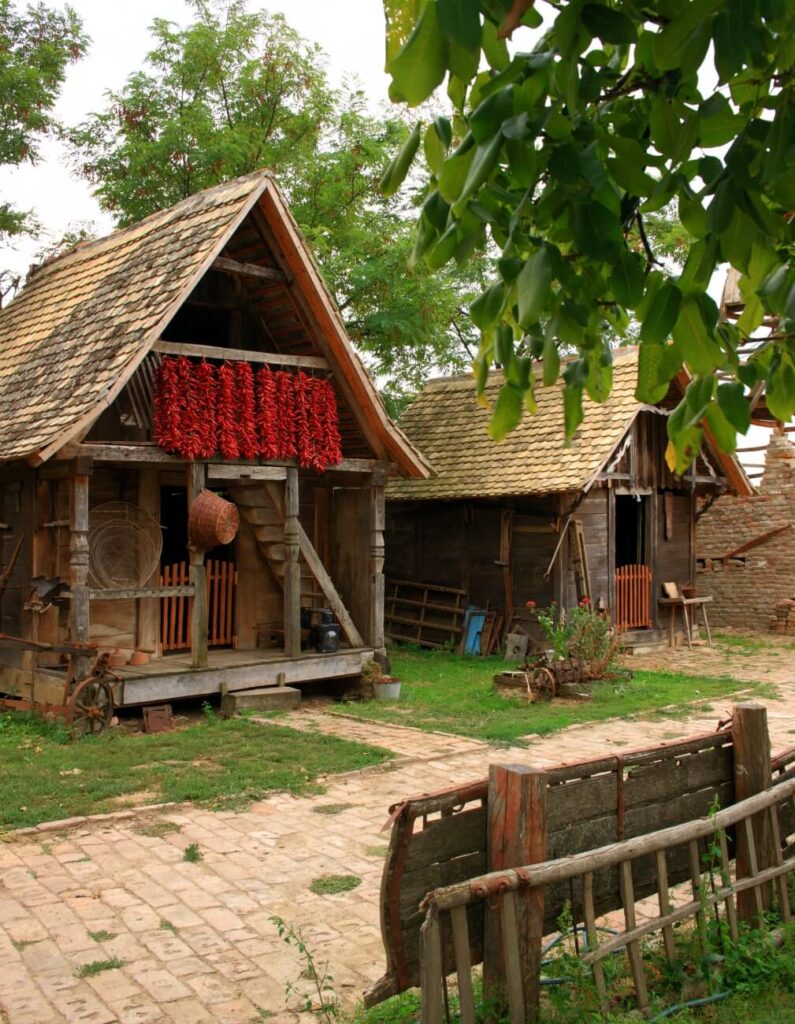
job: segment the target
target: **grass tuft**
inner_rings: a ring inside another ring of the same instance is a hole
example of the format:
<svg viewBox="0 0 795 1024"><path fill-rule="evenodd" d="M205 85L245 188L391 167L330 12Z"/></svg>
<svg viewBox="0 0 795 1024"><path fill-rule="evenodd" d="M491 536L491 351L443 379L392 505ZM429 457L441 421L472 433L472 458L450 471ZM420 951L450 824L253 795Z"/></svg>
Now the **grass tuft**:
<svg viewBox="0 0 795 1024"><path fill-rule="evenodd" d="M151 838L160 838L166 835L181 831L181 826L174 822L167 820L161 820L138 826L135 830L139 835Z"/></svg>
<svg viewBox="0 0 795 1024"><path fill-rule="evenodd" d="M318 805L312 808L313 813L324 815L336 815L356 805L349 803L332 803L330 804L326 804Z"/></svg>
<svg viewBox="0 0 795 1024"><path fill-rule="evenodd" d="M317 895L332 895L350 891L358 887L361 883L361 878L354 875L325 875L317 878L311 883L309 887L310 891Z"/></svg>
<svg viewBox="0 0 795 1024"><path fill-rule="evenodd" d="M113 940L117 935L117 933L113 933L105 930L101 930L94 932L89 932L89 936L96 942L103 942Z"/></svg>
<svg viewBox="0 0 795 1024"><path fill-rule="evenodd" d="M185 849L183 853L183 861L191 863L200 863L203 859L203 855L197 843L190 843Z"/></svg>
<svg viewBox="0 0 795 1024"><path fill-rule="evenodd" d="M125 966L125 961L115 957L109 959L90 962L83 965L75 972L78 978L85 978L94 976L105 971L121 968Z"/></svg>

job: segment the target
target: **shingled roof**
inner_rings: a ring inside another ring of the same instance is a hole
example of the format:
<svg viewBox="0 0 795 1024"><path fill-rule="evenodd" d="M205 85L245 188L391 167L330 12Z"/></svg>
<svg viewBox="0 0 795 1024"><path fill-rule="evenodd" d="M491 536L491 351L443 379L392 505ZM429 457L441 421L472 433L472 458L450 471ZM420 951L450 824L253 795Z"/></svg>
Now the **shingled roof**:
<svg viewBox="0 0 795 1024"><path fill-rule="evenodd" d="M46 264L33 274L19 296L0 315L0 462L23 457L37 463L51 456L60 446L82 432L118 394L186 298L255 206L274 230L278 223L280 254L296 287L312 292L319 347L339 376L343 375L355 400L355 414L366 422L381 451L406 474L427 475L427 465L390 420L347 336L338 312L276 184L267 172L259 171L202 192L100 240L89 242Z"/></svg>
<svg viewBox="0 0 795 1024"><path fill-rule="evenodd" d="M537 414L524 414L518 427L501 442L495 442L486 433L491 411L476 403L473 379L468 375L430 381L401 419L401 427L431 463L436 475L426 480L396 480L389 483L387 497L392 500L430 500L573 492L586 488L608 460L643 407L636 399L637 350L633 348L614 352L613 388L609 399L602 404L584 399L585 419L569 448L565 444L561 381L550 388L536 382ZM492 408L502 381L499 373L493 373L487 385L486 396Z"/></svg>

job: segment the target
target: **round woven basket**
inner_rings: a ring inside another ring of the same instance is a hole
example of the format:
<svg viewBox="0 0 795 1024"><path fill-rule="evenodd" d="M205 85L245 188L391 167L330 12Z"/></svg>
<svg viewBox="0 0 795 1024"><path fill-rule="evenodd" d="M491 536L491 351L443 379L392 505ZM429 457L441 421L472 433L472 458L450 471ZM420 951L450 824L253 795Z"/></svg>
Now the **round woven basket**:
<svg viewBox="0 0 795 1024"><path fill-rule="evenodd" d="M216 546L230 543L235 537L239 528L239 515L237 507L211 491L203 489L193 502L189 515L188 524L189 545L196 550L207 550Z"/></svg>

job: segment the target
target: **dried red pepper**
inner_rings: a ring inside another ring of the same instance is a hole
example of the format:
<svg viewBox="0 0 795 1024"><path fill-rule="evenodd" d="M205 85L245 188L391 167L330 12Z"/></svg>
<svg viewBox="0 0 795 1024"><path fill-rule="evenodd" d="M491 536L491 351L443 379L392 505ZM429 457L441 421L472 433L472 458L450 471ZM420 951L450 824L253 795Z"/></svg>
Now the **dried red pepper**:
<svg viewBox="0 0 795 1024"><path fill-rule="evenodd" d="M222 456L231 459L239 458L240 454L237 425L238 413L235 385L235 370L233 364L227 361L217 369L217 380L218 384L217 399L218 447Z"/></svg>
<svg viewBox="0 0 795 1024"><path fill-rule="evenodd" d="M243 458L253 459L259 455L259 440L257 435L256 414L256 405L254 383L254 375L250 364L246 362L235 362L235 381L237 388L237 409L238 413L237 428L238 445L240 454Z"/></svg>

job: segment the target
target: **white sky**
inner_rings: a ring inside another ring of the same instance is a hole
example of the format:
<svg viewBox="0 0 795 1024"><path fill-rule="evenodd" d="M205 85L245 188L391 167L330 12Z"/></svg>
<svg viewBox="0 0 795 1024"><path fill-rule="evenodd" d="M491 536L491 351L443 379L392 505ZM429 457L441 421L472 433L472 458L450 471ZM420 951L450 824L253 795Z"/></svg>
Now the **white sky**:
<svg viewBox="0 0 795 1024"><path fill-rule="evenodd" d="M147 28L157 16L185 25L191 18L191 8L182 0L115 0L70 0L92 41L87 57L69 69L55 115L66 125L77 123L102 106L105 89L119 89L130 73L141 66L152 42ZM249 8L283 13L291 25L305 38L320 45L328 57L328 70L333 84L339 84L346 75L357 75L374 109L387 100L388 78L384 72L384 24L381 0L344 0L343 5L321 0L249 0ZM39 240L21 239L0 248L0 267L23 274L44 245L63 236L68 227L79 221L95 221L100 234L113 229L112 219L101 212L87 184L70 171L67 147L51 140L41 145L41 158L36 165L25 164L17 168L0 168L0 193L4 200L35 213L44 230ZM768 432L753 427L740 446L765 443ZM744 460L760 463L762 453L755 453Z"/></svg>

